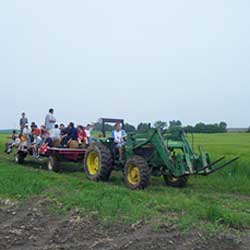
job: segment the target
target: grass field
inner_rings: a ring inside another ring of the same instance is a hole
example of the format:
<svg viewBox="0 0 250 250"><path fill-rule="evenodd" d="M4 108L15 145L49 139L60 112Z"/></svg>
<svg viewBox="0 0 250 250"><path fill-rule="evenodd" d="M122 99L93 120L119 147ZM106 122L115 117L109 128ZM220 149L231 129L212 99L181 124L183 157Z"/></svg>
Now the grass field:
<svg viewBox="0 0 250 250"><path fill-rule="evenodd" d="M229 167L209 177L191 177L186 188L182 189L176 189L165 186L162 178L152 178L150 187L143 191L131 191L124 187L121 173L113 173L110 183L95 183L87 180L82 170L82 166L78 164L70 165L66 164L64 172L57 174L44 170L46 163L35 162L30 159L22 166L16 165L13 161L13 155L7 157L3 152L4 143L7 135L0 134L0 197L22 200L30 198L34 196L49 197L58 212L63 212L77 207L83 214L96 216L105 222L110 223L118 221L124 223L135 223L141 220L153 222L156 227L162 224L175 224L181 228L200 227L211 230L230 229L242 230L250 228L250 134L240 133L225 134L195 135L195 147L200 144L206 151L210 152L213 159L225 154L228 158L239 155L241 159Z"/></svg>

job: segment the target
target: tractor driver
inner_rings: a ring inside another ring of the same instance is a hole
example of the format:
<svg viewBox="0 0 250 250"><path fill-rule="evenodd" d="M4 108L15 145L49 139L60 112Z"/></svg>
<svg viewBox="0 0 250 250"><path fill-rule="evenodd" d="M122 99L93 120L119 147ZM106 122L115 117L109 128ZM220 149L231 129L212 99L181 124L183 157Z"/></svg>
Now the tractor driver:
<svg viewBox="0 0 250 250"><path fill-rule="evenodd" d="M119 122L115 124L114 129L111 136L114 140L115 146L118 150L119 152L119 160L122 160L123 151L123 147L124 147L127 135L125 131L121 128L121 124Z"/></svg>

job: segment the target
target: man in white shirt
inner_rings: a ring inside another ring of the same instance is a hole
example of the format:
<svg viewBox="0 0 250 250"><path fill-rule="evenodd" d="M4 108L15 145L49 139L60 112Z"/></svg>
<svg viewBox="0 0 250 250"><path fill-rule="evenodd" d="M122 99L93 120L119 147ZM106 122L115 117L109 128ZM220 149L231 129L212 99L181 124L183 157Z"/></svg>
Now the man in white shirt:
<svg viewBox="0 0 250 250"><path fill-rule="evenodd" d="M85 130L85 131L88 141L89 146L92 142L91 133L91 132L93 128L93 126L89 124L88 124Z"/></svg>
<svg viewBox="0 0 250 250"><path fill-rule="evenodd" d="M116 143L116 148L118 148L119 152L119 159L122 160L123 150L123 148L125 144L125 140L127 136L126 132L124 131L126 130L121 129L121 125L120 123L116 123L115 125L115 129L112 131L112 135L111 136L114 140L115 145Z"/></svg>
<svg viewBox="0 0 250 250"><path fill-rule="evenodd" d="M54 126L56 122L56 118L54 116L54 110L52 109L50 109L48 114L46 115L45 122L45 126L48 131L49 131L54 128Z"/></svg>
<svg viewBox="0 0 250 250"><path fill-rule="evenodd" d="M60 130L58 125L56 124L54 128L50 130L50 137L54 140L60 140L61 138L61 130Z"/></svg>

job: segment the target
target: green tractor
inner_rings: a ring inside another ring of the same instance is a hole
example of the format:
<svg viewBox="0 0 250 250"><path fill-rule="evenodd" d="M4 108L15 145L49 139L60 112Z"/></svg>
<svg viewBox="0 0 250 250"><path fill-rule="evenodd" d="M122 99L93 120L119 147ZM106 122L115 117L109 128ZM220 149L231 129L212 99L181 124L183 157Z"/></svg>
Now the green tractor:
<svg viewBox="0 0 250 250"><path fill-rule="evenodd" d="M213 173L236 161L240 157L237 157L229 161L218 164L225 158L224 156L213 162L211 162L208 154L203 152L200 147L199 154L195 153L190 145L184 132L180 129L170 132L169 131L163 132L156 129L149 128L145 133L132 133L128 134L122 159L120 159L118 151L115 146L114 139L110 137L106 137L105 123L120 123L124 126L124 120L118 119L101 119L102 123L102 136L87 149L85 156L84 165L86 174L89 179L95 181L108 181L113 170L123 171L124 177L124 181L127 187L133 190L138 189L144 189L149 185L151 176L163 176L166 184L175 187L184 187L187 183L189 175L208 175Z"/></svg>

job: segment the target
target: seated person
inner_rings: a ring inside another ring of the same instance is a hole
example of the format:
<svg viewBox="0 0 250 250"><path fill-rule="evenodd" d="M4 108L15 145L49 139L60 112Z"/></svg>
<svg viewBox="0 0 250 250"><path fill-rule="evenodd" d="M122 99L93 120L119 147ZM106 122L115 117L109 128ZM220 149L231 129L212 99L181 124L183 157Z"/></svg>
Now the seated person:
<svg viewBox="0 0 250 250"><path fill-rule="evenodd" d="M121 128L121 124L120 123L116 123L114 127L114 131L113 129L111 136L114 140L115 145L119 152L119 160L122 160L123 148L125 144L125 142L127 135L125 131Z"/></svg>
<svg viewBox="0 0 250 250"><path fill-rule="evenodd" d="M44 139L44 137L47 131L44 125L41 125L40 127L41 135L42 139Z"/></svg>
<svg viewBox="0 0 250 250"><path fill-rule="evenodd" d="M60 130L58 125L56 124L50 131L50 137L55 141L56 140L60 140L61 138L61 130Z"/></svg>
<svg viewBox="0 0 250 250"><path fill-rule="evenodd" d="M41 136L41 129L39 128L34 128L32 131L32 135L35 136Z"/></svg>
<svg viewBox="0 0 250 250"><path fill-rule="evenodd" d="M32 139L31 136L32 138L31 131L29 128L29 124L27 123L26 123L23 129L22 134L26 139L28 144L30 144L30 143Z"/></svg>
<svg viewBox="0 0 250 250"><path fill-rule="evenodd" d="M91 134L93 127L93 125L88 124L84 130L86 134L88 140L88 144L89 146L92 142L93 141L94 141L92 137L91 138Z"/></svg>
<svg viewBox="0 0 250 250"><path fill-rule="evenodd" d="M5 153L10 154L12 150L13 147L17 146L20 142L20 140L18 136L17 135L16 130L13 130L11 138L11 142L6 143L5 146Z"/></svg>
<svg viewBox="0 0 250 250"><path fill-rule="evenodd" d="M67 133L66 129L64 124L62 124L64 123L60 124L59 130L60 128L60 134L62 140L62 136L63 138Z"/></svg>
<svg viewBox="0 0 250 250"><path fill-rule="evenodd" d="M33 152L33 157L39 157L38 150L38 149L42 144L43 141L41 135L41 130L38 128L33 129L33 132L32 132L34 140L33 141L31 145Z"/></svg>
<svg viewBox="0 0 250 250"><path fill-rule="evenodd" d="M88 138L84 128L83 126L79 125L77 128L77 140L80 148L83 142L84 143L87 145L89 144Z"/></svg>
<svg viewBox="0 0 250 250"><path fill-rule="evenodd" d="M42 125L41 128L41 134L42 142L43 146L45 143L48 147L52 147L54 146L53 141L49 134L48 129L47 131L44 125Z"/></svg>
<svg viewBox="0 0 250 250"><path fill-rule="evenodd" d="M41 135L42 142L40 143L38 148L37 149L39 155L45 155L49 147L50 147L50 148L54 146L54 144L52 138L50 136L48 131L43 127L43 129Z"/></svg>
<svg viewBox="0 0 250 250"><path fill-rule="evenodd" d="M77 139L77 130L74 126L74 123L72 122L70 122L66 130L66 133L62 139L61 144L62 147L68 147L68 146L72 140L76 141Z"/></svg>

